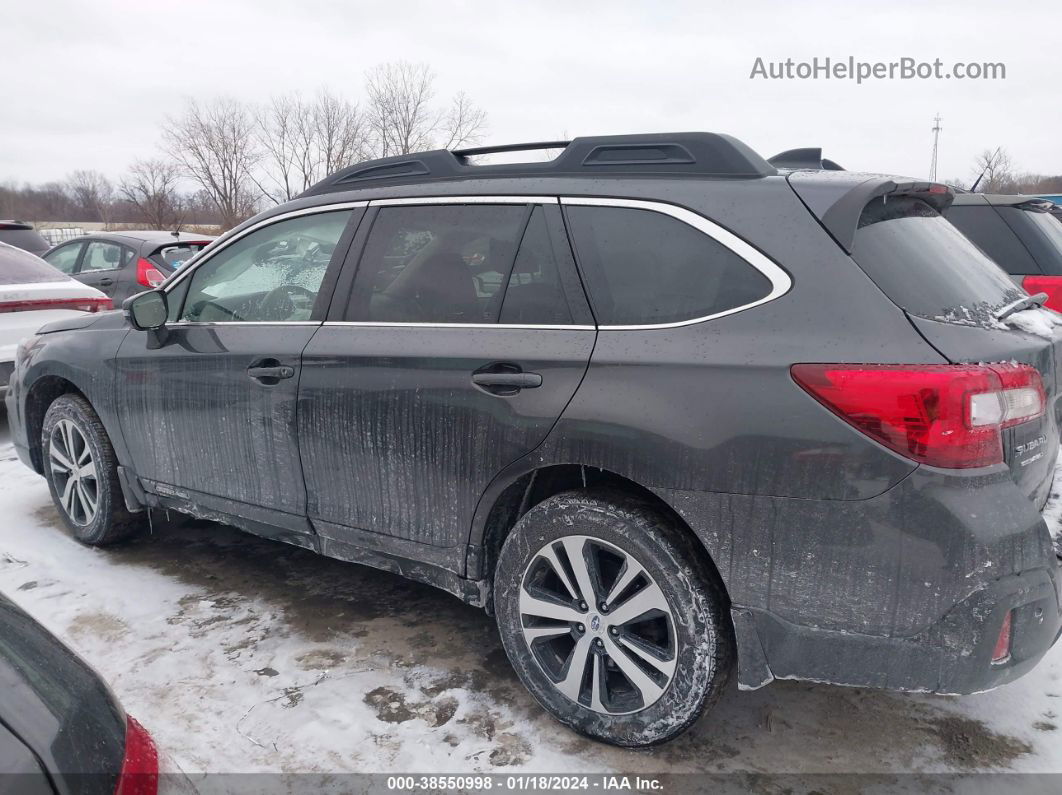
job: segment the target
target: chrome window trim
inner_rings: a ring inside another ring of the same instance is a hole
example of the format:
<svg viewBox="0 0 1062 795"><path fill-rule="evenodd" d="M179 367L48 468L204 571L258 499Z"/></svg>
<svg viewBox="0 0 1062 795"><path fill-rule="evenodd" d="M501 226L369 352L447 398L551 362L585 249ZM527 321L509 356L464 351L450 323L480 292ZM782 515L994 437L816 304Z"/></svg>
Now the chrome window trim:
<svg viewBox="0 0 1062 795"><path fill-rule="evenodd" d="M369 205L375 207L414 205L458 204L558 204L558 196L524 196L502 195L474 195L472 196L441 196L419 197L405 197L386 199L370 200Z"/></svg>
<svg viewBox="0 0 1062 795"><path fill-rule="evenodd" d="M182 268L160 288L168 294L184 279L190 277L196 270L234 242L263 227L299 216L358 208L442 204L559 204L571 206L594 206L639 209L667 215L696 229L722 245L765 276L771 284L770 293L756 301L713 314L670 323L626 325L583 325L432 323L353 321L223 321L202 322L176 321L167 325L182 326L252 325L307 325L412 328L479 328L616 331L670 329L693 325L747 310L774 300L787 293L792 288L792 280L788 273L771 259L740 237L712 221L687 208L654 200L577 196L454 195L449 196L407 197L336 203L303 208L272 216L248 227L227 239L218 239L222 243L211 251L209 246L201 252L203 258Z"/></svg>
<svg viewBox="0 0 1062 795"><path fill-rule="evenodd" d="M560 204L572 206L595 206L640 209L665 214L691 226L722 245L765 276L772 285L770 292L764 297L756 301L713 314L682 321L657 324L615 325L599 325L598 330L645 330L677 328L696 324L733 314L767 303L787 293L792 286L792 279L786 271L746 241L714 222L688 209L658 201L628 199L561 196Z"/></svg>
<svg viewBox="0 0 1062 795"><path fill-rule="evenodd" d="M318 326L322 325L322 321L188 321L180 320L166 323L168 327L180 326L183 327L206 326Z"/></svg>
<svg viewBox="0 0 1062 795"><path fill-rule="evenodd" d="M498 323L427 323L405 322L343 321L327 321L322 325L329 326L372 327L399 328L459 328L482 329L526 329L563 330L596 330L597 327L590 325L504 324Z"/></svg>

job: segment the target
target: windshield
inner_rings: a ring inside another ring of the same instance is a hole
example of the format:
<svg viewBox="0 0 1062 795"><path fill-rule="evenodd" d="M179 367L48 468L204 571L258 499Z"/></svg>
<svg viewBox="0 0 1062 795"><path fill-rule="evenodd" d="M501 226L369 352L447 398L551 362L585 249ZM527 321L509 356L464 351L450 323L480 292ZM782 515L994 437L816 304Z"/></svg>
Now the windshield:
<svg viewBox="0 0 1062 795"><path fill-rule="evenodd" d="M970 324L993 325L993 312L1024 295L1000 268L975 245L927 203L914 197L893 197L870 202L861 215L852 253L853 258L893 302L912 314L931 319Z"/></svg>

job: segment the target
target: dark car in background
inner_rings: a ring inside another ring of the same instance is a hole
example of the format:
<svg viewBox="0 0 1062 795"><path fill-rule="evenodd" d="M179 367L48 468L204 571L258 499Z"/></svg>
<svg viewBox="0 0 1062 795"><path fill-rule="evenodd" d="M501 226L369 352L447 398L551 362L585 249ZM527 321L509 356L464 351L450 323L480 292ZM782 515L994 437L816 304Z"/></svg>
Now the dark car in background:
<svg viewBox="0 0 1062 795"><path fill-rule="evenodd" d="M155 795L158 782L158 752L149 734L136 720L125 714L110 690L94 670L14 603L0 593L0 793L26 795Z"/></svg>
<svg viewBox="0 0 1062 795"><path fill-rule="evenodd" d="M111 298L117 306L130 296L159 285L176 270L181 267L213 240L213 236L196 234L147 230L95 233L62 243L47 251L42 257L54 267L82 282L97 288Z"/></svg>
<svg viewBox="0 0 1062 795"><path fill-rule="evenodd" d="M38 256L42 255L49 249L49 244L34 228L30 223L14 220L0 220L0 242L28 251Z"/></svg>
<svg viewBox="0 0 1062 795"><path fill-rule="evenodd" d="M958 193L945 216L1015 279L1030 294L1047 293L1046 307L1062 312L1062 220L1055 213L1058 206L1048 200L1029 196L968 193Z"/></svg>
<svg viewBox="0 0 1062 795"><path fill-rule="evenodd" d="M147 529L144 510L171 509L225 521L257 534L431 583L495 615L503 645L521 681L553 716L582 734L629 747L666 741L680 733L720 696L733 669L746 690L781 678L916 691L970 693L1001 685L1030 671L1059 637L1062 564L1042 514L1054 481L1062 344L1052 318L943 216L954 196L947 186L902 178L822 169L780 172L743 143L723 134L678 133L581 138L568 142L411 154L353 165L228 233L159 288L127 300L124 312L51 324L21 346L6 405L17 455L46 479L61 520L82 543L105 546ZM480 154L562 148L550 162L478 164ZM1024 331L1017 316L1038 318L1045 334Z"/></svg>

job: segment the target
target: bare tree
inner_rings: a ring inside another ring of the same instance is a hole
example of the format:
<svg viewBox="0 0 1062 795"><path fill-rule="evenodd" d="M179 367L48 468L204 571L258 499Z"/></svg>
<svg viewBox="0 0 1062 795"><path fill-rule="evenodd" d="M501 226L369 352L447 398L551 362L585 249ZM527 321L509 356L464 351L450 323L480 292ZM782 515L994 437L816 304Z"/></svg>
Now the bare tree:
<svg viewBox="0 0 1062 795"><path fill-rule="evenodd" d="M255 181L267 197L277 203L293 198L330 173L370 156L366 125L357 105L322 90L313 101L306 101L297 95L275 98L256 114L256 133L263 156L261 164L265 179Z"/></svg>
<svg viewBox="0 0 1062 795"><path fill-rule="evenodd" d="M1015 179L1012 170L1012 164L1009 154L1000 146L994 151L986 149L976 159L974 168L975 184L980 192L989 193L1005 192L1014 185Z"/></svg>
<svg viewBox="0 0 1062 795"><path fill-rule="evenodd" d="M172 229L179 225L181 218L181 200L177 190L180 175L178 164L160 159L136 160L131 166L128 175L120 182L119 191L122 197L133 206L146 224L154 229Z"/></svg>
<svg viewBox="0 0 1062 795"><path fill-rule="evenodd" d="M430 149L438 145L455 146L476 141L486 124L486 114L461 93L456 96L449 110L441 110L433 104L435 75L427 65L400 61L375 67L367 75L366 83L368 123L376 156L386 157Z"/></svg>
<svg viewBox="0 0 1062 795"><path fill-rule="evenodd" d="M83 211L90 213L92 217L84 220L99 220L106 227L110 222L111 209L115 196L114 186L102 173L92 170L76 170L70 174L67 180L67 187L75 200Z"/></svg>
<svg viewBox="0 0 1062 795"><path fill-rule="evenodd" d="M190 100L183 116L171 120L163 135L166 151L180 163L182 171L205 191L216 206L225 227L233 227L254 212L258 197L251 171L260 157L256 149L255 126L252 115L244 105L232 99L220 99L204 106Z"/></svg>
<svg viewBox="0 0 1062 795"><path fill-rule="evenodd" d="M320 156L320 172L314 175L311 184L329 174L371 156L368 124L357 104L335 96L323 89L318 94L312 106L310 114Z"/></svg>
<svg viewBox="0 0 1062 795"><path fill-rule="evenodd" d="M480 135L486 124L486 112L472 103L468 96L462 91L453 98L450 109L441 123L442 143L443 148L453 149L478 142Z"/></svg>

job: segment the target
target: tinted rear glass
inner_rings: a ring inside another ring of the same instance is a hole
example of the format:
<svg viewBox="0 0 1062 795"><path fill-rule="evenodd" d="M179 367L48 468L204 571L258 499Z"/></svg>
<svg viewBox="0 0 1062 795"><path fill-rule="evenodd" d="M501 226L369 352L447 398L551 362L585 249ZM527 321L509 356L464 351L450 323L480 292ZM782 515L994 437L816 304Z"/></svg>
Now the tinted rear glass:
<svg viewBox="0 0 1062 795"><path fill-rule="evenodd" d="M186 264L193 256L206 247L207 243L179 243L171 245L167 245L156 251L149 258L157 264L162 266L169 271L174 271Z"/></svg>
<svg viewBox="0 0 1062 795"><path fill-rule="evenodd" d="M0 241L19 248L36 253L40 253L48 249L49 245L39 233L33 230L5 229L0 229Z"/></svg>
<svg viewBox="0 0 1062 795"><path fill-rule="evenodd" d="M1001 267L1011 274L1018 275L1036 274L1040 272L1039 267L1019 237L997 212L996 208L988 205L965 205L953 207L947 211L947 219L980 248Z"/></svg>
<svg viewBox="0 0 1062 795"><path fill-rule="evenodd" d="M574 240L578 261L588 285L598 321L603 325L646 325L679 322L710 316L756 302L771 293L771 283L765 276L736 254L696 228L665 214L642 209L572 206L566 209Z"/></svg>
<svg viewBox="0 0 1062 795"><path fill-rule="evenodd" d="M898 197L885 200L874 200L863 210L852 253L854 259L892 301L910 313L932 319L979 323L990 322L994 311L1024 295L1001 269L973 243L926 202L910 197Z"/></svg>
<svg viewBox="0 0 1062 795"><path fill-rule="evenodd" d="M68 278L43 260L20 249L8 247L0 247L0 284L17 284L64 281Z"/></svg>

